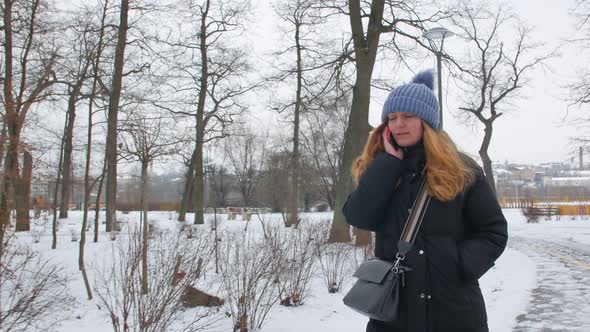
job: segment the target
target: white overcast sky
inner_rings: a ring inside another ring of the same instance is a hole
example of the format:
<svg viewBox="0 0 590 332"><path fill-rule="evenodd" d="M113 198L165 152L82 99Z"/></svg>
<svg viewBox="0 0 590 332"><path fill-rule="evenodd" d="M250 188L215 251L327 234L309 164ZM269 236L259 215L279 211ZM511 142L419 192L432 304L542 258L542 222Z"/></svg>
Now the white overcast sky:
<svg viewBox="0 0 590 332"><path fill-rule="evenodd" d="M571 145L570 139L577 134L577 128L569 122L572 114L582 112L572 107L567 118L568 104L564 99L568 92L562 87L574 78L576 70L589 63L590 52L583 52L572 45L559 48L561 56L548 62L550 70L538 70L530 75L530 84L522 92L522 97L510 111L496 121L491 146L489 150L491 158L496 162L512 161L530 163L569 161L577 147ZM565 38L571 38L575 32L575 20L568 14L574 5L574 0L511 0L501 2L510 5L523 20L534 28L533 36L536 40L546 43L546 49L555 48L562 44ZM255 18L253 25L256 30L248 33L253 42L254 53L267 52L275 44L269 40L268 30L276 32L273 16L268 7L268 2L263 0L252 0L254 7L264 5L266 9L257 9L264 14ZM448 115L445 118L445 129L464 151L476 156L483 135L481 127L469 128ZM386 93L373 90L368 122L375 126L379 120L382 104ZM445 43L445 49L453 55L453 50L460 50L466 47L459 38L450 38ZM443 102L445 110L459 107L456 100L449 98ZM437 66L433 55L430 60L425 61L424 68L415 68L416 71ZM79 4L78 0L59 0L63 6L67 7ZM411 73L408 71L398 83L405 82L411 78ZM487 3L499 3L499 0L491 0ZM376 73L380 70L377 66Z"/></svg>
<svg viewBox="0 0 590 332"><path fill-rule="evenodd" d="M562 56L549 62L551 70L537 70L531 77L530 86L523 91L523 98L517 102L514 112L508 112L496 121L490 154L494 161L544 162L569 160L577 147L571 145L571 138L578 134L577 128L568 121L571 117L566 118L568 104L564 99L568 92L562 87L573 79L577 69L588 65L590 53L569 46L559 48ZM573 0L513 0L508 2L523 20L534 27L535 39L546 43L548 48L558 47L563 39L571 38L575 32L575 21L569 14L569 10L574 6ZM477 153L482 136L480 127L475 133L453 120L449 120L447 129L461 147L468 152ZM581 113L580 109L570 108L570 113Z"/></svg>

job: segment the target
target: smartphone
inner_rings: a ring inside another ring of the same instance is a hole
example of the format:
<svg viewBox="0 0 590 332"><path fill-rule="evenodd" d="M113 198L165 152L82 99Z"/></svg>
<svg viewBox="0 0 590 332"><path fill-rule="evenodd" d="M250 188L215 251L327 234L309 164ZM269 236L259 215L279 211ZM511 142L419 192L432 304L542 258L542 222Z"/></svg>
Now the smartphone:
<svg viewBox="0 0 590 332"><path fill-rule="evenodd" d="M391 132L390 130L389 132L389 141L392 146L394 146L395 149L399 150L400 148L400 147L396 141L392 133Z"/></svg>

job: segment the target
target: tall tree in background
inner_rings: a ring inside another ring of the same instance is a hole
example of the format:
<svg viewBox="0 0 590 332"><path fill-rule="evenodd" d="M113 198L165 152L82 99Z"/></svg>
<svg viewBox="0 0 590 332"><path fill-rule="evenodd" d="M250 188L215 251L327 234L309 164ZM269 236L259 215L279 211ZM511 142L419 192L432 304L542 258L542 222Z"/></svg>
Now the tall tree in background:
<svg viewBox="0 0 590 332"><path fill-rule="evenodd" d="M256 202L254 195L260 179L264 163L267 157L268 139L268 134L262 137L258 137L255 132L246 127L242 127L237 134L233 135L231 139L226 139L224 144L225 150L225 154L228 158L233 173L236 177L238 188L243 198L245 206L250 207Z"/></svg>
<svg viewBox="0 0 590 332"><path fill-rule="evenodd" d="M100 91L98 84L99 78L99 70L102 54L104 48L105 30L105 24L109 2L105 0L99 18L100 22L98 25L98 35L95 40L93 51L91 54L91 73L92 79L88 107L88 114L86 154L84 177L84 194L83 215L81 229L81 235L79 245L79 252L78 265L83 277L88 299L92 300L93 296L92 291L85 267L85 254L86 232L88 220L88 213L90 201L90 193L92 186L97 183L96 179L92 185L90 182L90 170L92 151L92 142L94 106L95 100L97 95L97 91ZM95 235L94 242L98 242L98 211L100 211L99 204L96 204L95 209L96 213L95 218L94 233ZM88 17L93 15L93 9L87 9L82 15L82 17ZM101 188L104 177L104 160L103 163L103 172L99 175ZM99 199L100 193L100 188L96 199Z"/></svg>
<svg viewBox="0 0 590 332"><path fill-rule="evenodd" d="M72 47L64 64L65 78L61 80L64 81L67 88L67 94L68 98L66 114L66 123L63 135L64 146L62 168L61 195L60 199L59 218L67 218L68 216L73 171L72 166L74 129L77 106L78 102L82 99L82 90L86 81L90 74L90 69L93 59L92 55L95 50L95 42L88 17L84 17L74 21L71 25L70 34L73 40L69 40L68 44Z"/></svg>
<svg viewBox="0 0 590 332"><path fill-rule="evenodd" d="M189 198L193 197L195 204L195 224L204 224L204 147L208 142L220 139L226 136L226 127L233 121L232 117L244 111L244 107L238 101L239 97L255 87L244 81L250 70L246 51L229 39L243 30L242 24L249 10L249 2L227 2L216 0L178 1L173 14L178 20L177 26L160 29L164 37L160 38L161 43L171 48L172 55L168 54L160 60L165 61L163 77L174 79L168 83L172 90L164 97L153 103L158 106L167 109L177 116L192 118L194 122L194 147L187 169L178 220L185 221Z"/></svg>
<svg viewBox="0 0 590 332"><path fill-rule="evenodd" d="M539 52L541 45L532 41L531 30L520 21L507 7L499 6L492 10L487 8L483 5L472 6L467 3L461 5L452 18L458 32L469 44L467 60L459 61L452 61L460 70L458 75L463 98L461 110L466 118L474 118L484 126L484 136L479 151L487 181L495 192L495 182L492 169L492 161L488 152L493 133L494 123L518 95L519 90L527 84L526 74L538 66L543 65L544 61L553 55ZM506 45L507 38L504 34L510 34L516 36L509 41L510 45Z"/></svg>
<svg viewBox="0 0 590 332"><path fill-rule="evenodd" d="M332 211L335 207L335 200L336 194L335 189L337 181L339 168L339 163L342 157L344 134L347 124L347 116L350 109L350 100L347 95L341 95L343 92L336 88L336 95L332 92L327 93L323 98L317 99L316 106L308 108L305 116L306 128L302 132L302 145L318 175L320 180L319 188L321 197L325 200Z"/></svg>
<svg viewBox="0 0 590 332"><path fill-rule="evenodd" d="M19 1L11 0L4 0L1 6L3 18L3 38L2 42L4 54L3 73L3 97L2 101L4 106L3 125L7 133L5 142L3 134L1 151L7 151L0 158L4 158L4 171L1 179L0 202L0 243L4 242L4 232L9 223L9 216L12 204L16 204L17 210L16 231L26 231L30 229L29 210L29 200L25 197L13 196L24 191L15 191L15 186L24 179L19 166L19 153L23 151L21 147L21 135L28 113L33 105L46 98L52 85L56 80L53 69L58 55L57 50L51 47L50 37L51 29L43 20L48 9L47 5L40 0ZM26 155L26 162L31 162ZM3 144L7 144L6 150Z"/></svg>
<svg viewBox="0 0 590 332"><path fill-rule="evenodd" d="M218 164L210 162L206 162L205 171L209 179L211 191L210 200L210 206L216 208L223 207L227 206L226 196L229 191L230 182L228 179L228 173L227 169L224 165L224 161Z"/></svg>
<svg viewBox="0 0 590 332"><path fill-rule="evenodd" d="M129 7L129 0L121 0L120 5L120 16L117 37L117 43L115 52L114 67L109 96L108 119L106 146L107 179L106 188L106 231L110 232L116 219L116 204L117 182L117 152L118 148L117 141L117 134L119 107L122 87L123 70L125 59L125 50L127 42L128 21Z"/></svg>
<svg viewBox="0 0 590 332"><path fill-rule="evenodd" d="M316 31L317 27L324 19L318 14L318 0L302 0L290 1L277 1L274 5L275 11L288 26L285 39L290 40L290 45L277 55L294 53L294 62L288 66L280 75L281 81L294 76L295 81L290 88L295 91L291 101L279 108L280 113L289 109L289 115L293 125L291 138L292 142L292 147L290 165L290 184L286 225L299 225L299 216L298 212L301 175L300 165L300 122L305 99L309 100L310 96L305 90L304 85L312 83L304 79L304 73L311 71L310 64L304 64L304 59L308 61L313 59L315 54L312 44L312 36L317 38Z"/></svg>

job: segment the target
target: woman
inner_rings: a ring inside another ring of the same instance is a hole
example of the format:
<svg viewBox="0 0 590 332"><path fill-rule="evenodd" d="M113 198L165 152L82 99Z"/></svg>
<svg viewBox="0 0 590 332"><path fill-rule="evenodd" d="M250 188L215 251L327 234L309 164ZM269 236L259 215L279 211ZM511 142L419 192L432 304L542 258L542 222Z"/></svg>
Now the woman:
<svg viewBox="0 0 590 332"><path fill-rule="evenodd" d="M432 72L424 72L417 75L411 83L398 87L391 92L384 105L381 125L372 132L362 154L352 165L353 175L357 186L344 205L343 212L348 223L358 228L376 232L375 255L381 259L394 261L399 238L424 176L428 192L432 197L411 252L407 254L403 264L413 269L406 273L405 284L401 291L400 320L394 323L388 323L370 320L367 326L367 332L475 332L488 331L486 310L478 279L491 268L504 249L507 241L507 224L493 192L487 182L481 169L475 162L459 152L447 134L440 129L438 102L432 90Z"/></svg>

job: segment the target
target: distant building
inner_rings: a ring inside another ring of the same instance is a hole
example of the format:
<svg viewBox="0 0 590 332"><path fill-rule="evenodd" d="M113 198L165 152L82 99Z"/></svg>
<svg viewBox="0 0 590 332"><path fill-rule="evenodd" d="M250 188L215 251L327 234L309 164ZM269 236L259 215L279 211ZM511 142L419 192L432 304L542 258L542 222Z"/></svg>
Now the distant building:
<svg viewBox="0 0 590 332"><path fill-rule="evenodd" d="M545 177L543 182L544 186L567 187L590 187L590 176L586 177Z"/></svg>

